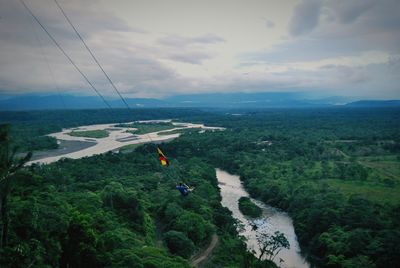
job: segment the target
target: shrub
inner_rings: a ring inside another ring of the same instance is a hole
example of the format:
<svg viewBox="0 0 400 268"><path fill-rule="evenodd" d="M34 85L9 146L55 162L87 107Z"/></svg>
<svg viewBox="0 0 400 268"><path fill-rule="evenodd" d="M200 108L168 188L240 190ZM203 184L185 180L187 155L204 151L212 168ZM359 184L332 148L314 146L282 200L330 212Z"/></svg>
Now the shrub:
<svg viewBox="0 0 400 268"><path fill-rule="evenodd" d="M193 243L186 235L181 232L175 231L170 231L164 234L164 240L167 246L171 253L177 255L187 258L191 256L195 248L195 247Z"/></svg>

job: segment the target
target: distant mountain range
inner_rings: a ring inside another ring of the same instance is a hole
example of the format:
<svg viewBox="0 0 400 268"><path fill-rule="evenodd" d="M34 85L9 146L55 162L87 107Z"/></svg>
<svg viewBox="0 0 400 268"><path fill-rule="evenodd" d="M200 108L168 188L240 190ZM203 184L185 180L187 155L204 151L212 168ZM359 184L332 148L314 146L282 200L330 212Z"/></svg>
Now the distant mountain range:
<svg viewBox="0 0 400 268"><path fill-rule="evenodd" d="M56 95L42 96L26 95L16 97L0 100L0 110L43 110L66 109L96 109L107 108L104 102L97 96L86 96ZM126 99L128 105L132 108L164 107L169 107L167 103L161 100L155 99L138 98L136 99ZM123 108L127 106L119 99L107 99L107 101L112 108Z"/></svg>
<svg viewBox="0 0 400 268"><path fill-rule="evenodd" d="M357 101L349 103L345 106L358 107L400 107L400 100L360 100L362 101Z"/></svg>
<svg viewBox="0 0 400 268"><path fill-rule="evenodd" d="M296 92L269 92L265 93L225 93L203 94L179 95L163 99L145 98L127 98L126 101L131 108L152 108L175 107L198 107L203 108L207 107L220 108L310 108L339 106L358 107L400 107L400 100L389 100L385 101L371 100L363 100L352 102L351 99L337 96L319 99L315 99L307 98L307 94ZM46 96L30 95L21 95L16 97L10 97L6 99L0 99L0 110L42 110L65 109L91 109L106 108L105 104L99 97L95 96L51 95ZM120 99L108 98L107 100L111 107L116 108L124 108L126 107Z"/></svg>

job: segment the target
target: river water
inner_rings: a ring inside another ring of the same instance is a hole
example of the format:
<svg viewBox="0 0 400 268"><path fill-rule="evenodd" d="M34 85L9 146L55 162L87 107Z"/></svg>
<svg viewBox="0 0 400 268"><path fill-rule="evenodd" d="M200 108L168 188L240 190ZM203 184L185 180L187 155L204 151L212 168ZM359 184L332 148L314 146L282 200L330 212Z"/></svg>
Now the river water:
<svg viewBox="0 0 400 268"><path fill-rule="evenodd" d="M55 138L59 141L63 142L65 146L59 149L48 152L43 152L36 157L31 161L26 164L29 165L33 163L42 164L48 164L59 160L63 158L79 159L79 158L101 154L118 149L119 148L126 145L139 144L151 142L159 142L173 140L181 135L177 133L161 135L157 133L168 131L165 130L138 135L135 135L129 132L134 129L127 127L115 127L116 123L111 124L102 124L82 126L75 128L70 128L64 129L60 132L54 133L47 135ZM179 130L193 128L191 129L208 130L224 130L224 128L216 127L209 127L202 124L198 124L179 122L173 122L170 120L150 120L148 121L137 121L140 123L144 123L171 122L174 127L167 130L170 131ZM104 138L90 138L71 136L68 134L72 131L90 131L93 130L106 130L109 135ZM135 123L133 122L128 122L126 124Z"/></svg>
<svg viewBox="0 0 400 268"><path fill-rule="evenodd" d="M261 208L263 212L261 217L253 221L243 215L240 211L238 205L239 198L243 196L249 197L249 195L244 188L241 183L239 176L230 174L220 169L216 169L216 173L221 191L222 201L222 205L228 208L232 213L234 218L238 219L243 224L243 228L239 229L240 234L247 238L247 246L249 250L254 250L257 257L258 257L260 253L257 242L256 236L257 232L268 233L272 234L276 231L279 231L285 235L290 244L290 250L284 249L276 256L274 260L277 265L284 268L290 268L294 267L299 268L306 268L310 267L306 260L301 256L298 242L294 230L292 220L287 213L280 211L257 200L250 199ZM258 227L257 230L253 230L254 223Z"/></svg>
<svg viewBox="0 0 400 268"><path fill-rule="evenodd" d="M251 223L239 210L238 205L238 199L243 196L249 196L241 184L239 176L232 175L220 169L216 169L217 176L221 190L222 201L222 205L226 207L232 211L234 217L243 223L243 229L239 233L247 238L247 245L250 250L254 250L259 256L259 250L257 246L256 231L251 229L253 224L258 226L257 232L264 232L273 233L278 230L285 234L290 244L290 250L283 249L275 259L276 263L280 266L284 268L294 267L298 268L309 267L309 265L299 253L300 249L298 244L291 219L286 213L279 211L256 200L252 199L263 211L262 217ZM179 133L161 136L157 134L162 131L155 132L144 135L133 135L127 132L128 128L117 128L113 126L116 124L103 124L99 125L82 126L74 129L65 129L61 132L48 135L54 137L59 141L64 142L67 146L58 152L51 155L43 156L28 163L38 163L47 164L58 160L64 157L75 159L102 153L116 149L124 145L158 141L165 141L179 137ZM80 137L74 137L67 134L73 130L85 131L90 130L106 130L110 133L107 138L91 139ZM183 123L173 123L175 128L169 130L192 128L197 128L201 130L224 130L223 128L211 127L207 127L201 124ZM91 146L68 146L68 141L87 143L89 142ZM284 262L278 262L281 258Z"/></svg>

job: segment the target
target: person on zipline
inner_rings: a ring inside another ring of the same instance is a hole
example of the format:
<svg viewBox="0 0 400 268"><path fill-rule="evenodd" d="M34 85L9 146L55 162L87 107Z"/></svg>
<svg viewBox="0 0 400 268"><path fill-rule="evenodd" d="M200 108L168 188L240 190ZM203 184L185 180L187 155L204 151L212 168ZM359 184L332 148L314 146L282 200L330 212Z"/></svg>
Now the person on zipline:
<svg viewBox="0 0 400 268"><path fill-rule="evenodd" d="M195 189L193 188L191 188L185 184L181 182L180 183L176 185L176 189L179 190L182 196L186 196Z"/></svg>

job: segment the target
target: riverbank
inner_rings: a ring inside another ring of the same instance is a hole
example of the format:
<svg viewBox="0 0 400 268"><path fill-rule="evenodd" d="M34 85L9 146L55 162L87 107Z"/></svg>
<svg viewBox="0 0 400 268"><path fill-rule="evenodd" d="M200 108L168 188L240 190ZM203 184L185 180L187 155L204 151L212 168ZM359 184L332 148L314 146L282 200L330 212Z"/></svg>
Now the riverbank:
<svg viewBox="0 0 400 268"><path fill-rule="evenodd" d="M33 152L32 156L31 161L34 161L39 160L45 158L59 156L82 150L96 145L96 142L92 141L73 141L62 140L58 141L59 144L59 148L50 150Z"/></svg>
<svg viewBox="0 0 400 268"><path fill-rule="evenodd" d="M102 124L82 126L75 128L67 128L60 132L54 133L47 135L55 138L59 141L71 146L66 146L61 150L41 152L36 153L37 157L36 157L26 164L29 165L34 163L41 164L47 164L57 161L62 158L68 158L77 159L116 150L124 146L129 145L141 144L151 142L157 143L170 141L180 136L182 133L175 133L159 135L159 133L165 131L164 130L138 135L130 133L133 129L129 127L115 127L116 123L112 124ZM213 127L209 127L199 124L177 122L173 122L170 120L163 120L159 122L170 122L173 127L169 131L192 129L207 130L224 130L223 128ZM86 131L107 131L108 135L107 137L97 138L89 138L69 135L73 131L78 131L82 132ZM139 123L149 122L154 123L154 121L139 121ZM87 142L91 142L90 147ZM64 143L66 142L73 142L71 143Z"/></svg>
<svg viewBox="0 0 400 268"><path fill-rule="evenodd" d="M239 176L230 174L220 169L215 169L221 192L222 199L221 203L231 211L234 218L239 220L243 226L239 231L240 234L247 238L246 244L249 250L254 252L257 258L260 254L260 252L257 241L257 233L261 232L273 234L275 231L279 231L285 235L290 244L290 249L283 249L274 260L277 265L284 268L290 268L294 267L299 268L306 268L310 267L306 260L300 255L300 249L294 229L292 220L287 213L280 211L257 200L250 198L254 203L262 209L262 216L253 220L243 215L239 210L238 201L241 196L249 197L249 195L243 187L240 180Z"/></svg>

